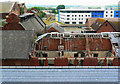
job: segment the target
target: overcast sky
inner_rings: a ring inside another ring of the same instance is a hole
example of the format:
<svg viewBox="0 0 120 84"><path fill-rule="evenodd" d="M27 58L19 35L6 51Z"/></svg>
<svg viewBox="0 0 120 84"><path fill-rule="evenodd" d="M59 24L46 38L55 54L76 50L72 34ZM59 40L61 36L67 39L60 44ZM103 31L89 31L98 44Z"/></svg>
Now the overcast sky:
<svg viewBox="0 0 120 84"><path fill-rule="evenodd" d="M120 0L8 0L10 1L14 1L25 2L27 6L28 4L39 5L57 5L61 4L68 5L77 5L90 6L99 6L112 5L117 5ZM0 0L0 2L5 1L9 1L7 0Z"/></svg>

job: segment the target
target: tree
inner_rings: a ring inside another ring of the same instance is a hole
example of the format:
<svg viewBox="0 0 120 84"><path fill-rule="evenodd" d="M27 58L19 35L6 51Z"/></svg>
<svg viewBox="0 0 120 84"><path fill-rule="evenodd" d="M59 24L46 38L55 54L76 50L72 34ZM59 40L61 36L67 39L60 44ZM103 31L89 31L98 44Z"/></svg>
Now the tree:
<svg viewBox="0 0 120 84"><path fill-rule="evenodd" d="M56 13L56 10L54 9L50 12L52 13Z"/></svg>
<svg viewBox="0 0 120 84"><path fill-rule="evenodd" d="M61 9L65 9L65 5L59 5L55 8L58 10Z"/></svg>

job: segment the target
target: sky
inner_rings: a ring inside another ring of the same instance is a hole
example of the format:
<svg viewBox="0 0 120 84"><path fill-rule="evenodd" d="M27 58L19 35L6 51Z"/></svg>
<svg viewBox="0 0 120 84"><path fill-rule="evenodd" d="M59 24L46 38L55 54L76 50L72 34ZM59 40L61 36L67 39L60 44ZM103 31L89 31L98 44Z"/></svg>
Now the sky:
<svg viewBox="0 0 120 84"><path fill-rule="evenodd" d="M61 5L59 4L68 5L76 5L89 6L99 6L112 5L117 5L120 0L0 0L0 2L7 1L12 1L25 2L26 5L31 5L29 4L34 5Z"/></svg>

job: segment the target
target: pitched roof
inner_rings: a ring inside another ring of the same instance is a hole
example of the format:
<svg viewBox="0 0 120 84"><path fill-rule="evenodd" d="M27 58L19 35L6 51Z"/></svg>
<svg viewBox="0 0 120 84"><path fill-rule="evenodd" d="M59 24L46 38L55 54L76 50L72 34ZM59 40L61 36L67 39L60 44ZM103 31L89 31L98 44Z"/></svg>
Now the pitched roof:
<svg viewBox="0 0 120 84"><path fill-rule="evenodd" d="M96 32L104 22L105 24L106 21L110 23L116 31L120 31L120 25L119 27L120 21L117 19L119 18L97 18L95 22L94 20L94 22L91 26Z"/></svg>
<svg viewBox="0 0 120 84"><path fill-rule="evenodd" d="M16 30L18 31L10 30L11 31L6 30L4 31L0 31L0 38L1 36L5 38L2 38L2 59L29 59L29 54L31 51L32 46L30 45L32 45L33 37L33 31L22 31Z"/></svg>
<svg viewBox="0 0 120 84"><path fill-rule="evenodd" d="M101 18L97 18L96 21L90 26L96 31L97 31L101 25L105 22L106 22L106 20Z"/></svg>
<svg viewBox="0 0 120 84"><path fill-rule="evenodd" d="M9 13L15 3L16 2L12 2L8 1L9 2L0 2L0 13Z"/></svg>
<svg viewBox="0 0 120 84"><path fill-rule="evenodd" d="M88 26L90 26L95 22L97 18L88 18L86 22L88 22Z"/></svg>
<svg viewBox="0 0 120 84"><path fill-rule="evenodd" d="M114 28L117 32L120 32L120 21L109 21L109 22Z"/></svg>
<svg viewBox="0 0 120 84"><path fill-rule="evenodd" d="M56 23L52 23L46 30L46 31L50 29L51 28L53 28L59 31L60 33L64 32L64 29L63 28L58 26Z"/></svg>
<svg viewBox="0 0 120 84"><path fill-rule="evenodd" d="M31 15L27 14L25 15L20 16L21 22L20 23L24 28L26 30L35 30L35 32L43 33L42 32L43 30L46 26L45 22L44 24L41 18L40 20L40 17L36 16L38 15L30 14Z"/></svg>

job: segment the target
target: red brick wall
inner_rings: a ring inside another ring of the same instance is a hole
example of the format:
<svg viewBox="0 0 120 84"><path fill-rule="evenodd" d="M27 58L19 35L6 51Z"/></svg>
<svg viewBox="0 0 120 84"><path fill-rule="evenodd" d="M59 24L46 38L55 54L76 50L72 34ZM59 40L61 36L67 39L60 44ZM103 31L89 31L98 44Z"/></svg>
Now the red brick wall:
<svg viewBox="0 0 120 84"><path fill-rule="evenodd" d="M85 58L83 62L83 66L98 66L98 62L97 58Z"/></svg>
<svg viewBox="0 0 120 84"><path fill-rule="evenodd" d="M120 58L115 58L113 61L113 66L120 66Z"/></svg>
<svg viewBox="0 0 120 84"><path fill-rule="evenodd" d="M14 59L8 59L2 60L2 66L39 66L39 60L37 58L33 58L28 60L26 59L18 59L20 60Z"/></svg>
<svg viewBox="0 0 120 84"><path fill-rule="evenodd" d="M94 51L95 50L101 51L112 50L112 47L109 39L105 39L95 38L91 39L93 38L89 38L89 46L90 50ZM64 50L74 50L74 47L77 47L77 50L86 50L86 39L84 38L74 38L70 40L66 40L66 42L64 38L62 41L62 45L64 46ZM58 45L60 44L60 40L59 39L45 38L41 40L39 44L42 45L42 50L44 50L44 46L47 46L49 51L57 51L58 49ZM38 44L37 46L37 51L38 49Z"/></svg>
<svg viewBox="0 0 120 84"><path fill-rule="evenodd" d="M97 32L97 33L106 32L115 32L115 29L107 22L103 24ZM105 26L107 23L107 27Z"/></svg>
<svg viewBox="0 0 120 84"><path fill-rule="evenodd" d="M68 66L68 59L66 58L55 58L54 62L54 66Z"/></svg>

